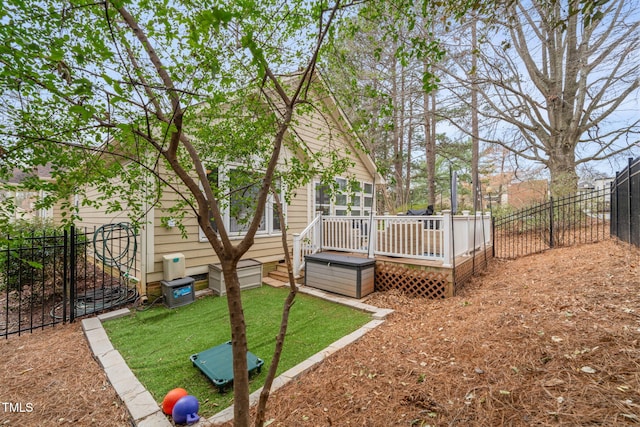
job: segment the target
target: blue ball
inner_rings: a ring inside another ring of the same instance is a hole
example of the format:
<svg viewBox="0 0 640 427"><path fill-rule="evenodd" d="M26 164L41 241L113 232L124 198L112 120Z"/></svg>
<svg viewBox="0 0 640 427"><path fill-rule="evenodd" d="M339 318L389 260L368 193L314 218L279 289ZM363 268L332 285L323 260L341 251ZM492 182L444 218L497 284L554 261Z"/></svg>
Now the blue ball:
<svg viewBox="0 0 640 427"><path fill-rule="evenodd" d="M172 411L172 415L173 419L176 424L191 424L196 422L200 419L197 413L199 409L199 403L196 397L191 395L187 395L179 399L175 404Z"/></svg>

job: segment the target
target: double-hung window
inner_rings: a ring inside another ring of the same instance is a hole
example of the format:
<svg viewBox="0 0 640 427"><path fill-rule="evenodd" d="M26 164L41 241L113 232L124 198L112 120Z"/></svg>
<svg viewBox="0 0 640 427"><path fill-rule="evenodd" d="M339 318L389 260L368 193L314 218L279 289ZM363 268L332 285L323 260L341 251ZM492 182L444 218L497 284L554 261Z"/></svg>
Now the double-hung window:
<svg viewBox="0 0 640 427"><path fill-rule="evenodd" d="M220 189L219 204L223 220L230 237L242 237L248 230L256 208L256 202L262 182L262 174L251 172L237 166L230 165L224 168L217 168L211 171L208 175L211 186ZM256 236L280 235L282 227L273 195L269 194L265 203L265 207L256 235ZM280 182L278 180L277 185L281 201L284 199ZM204 234L200 229L200 241L206 241ZM286 206L283 206L283 214L286 213Z"/></svg>

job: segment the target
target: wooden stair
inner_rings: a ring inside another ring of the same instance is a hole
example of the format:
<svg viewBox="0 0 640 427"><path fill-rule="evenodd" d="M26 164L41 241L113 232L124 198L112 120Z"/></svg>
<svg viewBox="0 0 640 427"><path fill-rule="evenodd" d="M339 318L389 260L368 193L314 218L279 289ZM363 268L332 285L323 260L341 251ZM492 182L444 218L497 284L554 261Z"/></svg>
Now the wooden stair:
<svg viewBox="0 0 640 427"><path fill-rule="evenodd" d="M285 262L281 262L277 265L276 269L268 273L268 277L283 282L288 283L289 281L287 264ZM304 280L304 272L305 271L301 272L301 276L296 278L296 283L301 284Z"/></svg>

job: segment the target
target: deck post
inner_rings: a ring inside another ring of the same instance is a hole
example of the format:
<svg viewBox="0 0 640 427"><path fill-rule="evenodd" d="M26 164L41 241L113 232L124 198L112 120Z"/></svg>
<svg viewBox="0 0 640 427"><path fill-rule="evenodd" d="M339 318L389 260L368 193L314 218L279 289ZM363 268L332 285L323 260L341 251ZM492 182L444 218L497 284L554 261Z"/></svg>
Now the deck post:
<svg viewBox="0 0 640 427"><path fill-rule="evenodd" d="M313 232L314 234L313 239L314 251L318 252L322 251L323 243L324 245L323 238L324 232L323 228L323 224L322 211L316 211L316 218L319 218L318 223L315 227Z"/></svg>
<svg viewBox="0 0 640 427"><path fill-rule="evenodd" d="M299 275L301 266L301 239L299 233L294 233L293 236L293 273L296 277Z"/></svg>
<svg viewBox="0 0 640 427"><path fill-rule="evenodd" d="M473 222L471 221L470 210L463 210L462 213L465 218L464 219L466 223L464 227L463 227L465 231L466 235L465 244L466 246L462 252L465 256L472 252L473 240ZM459 248L459 252L463 249Z"/></svg>
<svg viewBox="0 0 640 427"><path fill-rule="evenodd" d="M368 258L375 258L375 252L377 241L377 220L373 215L370 222L368 231L369 235L368 244Z"/></svg>
<svg viewBox="0 0 640 427"><path fill-rule="evenodd" d="M443 267L452 267L453 246L452 241L453 236L452 229L452 225L451 210L443 210L443 228L444 252Z"/></svg>
<svg viewBox="0 0 640 427"><path fill-rule="evenodd" d="M483 235L483 245L487 245L492 242L492 236L491 234L492 230L491 223L492 225L491 217L491 213L489 212L485 212L483 216L484 216L484 218L482 222L484 228Z"/></svg>

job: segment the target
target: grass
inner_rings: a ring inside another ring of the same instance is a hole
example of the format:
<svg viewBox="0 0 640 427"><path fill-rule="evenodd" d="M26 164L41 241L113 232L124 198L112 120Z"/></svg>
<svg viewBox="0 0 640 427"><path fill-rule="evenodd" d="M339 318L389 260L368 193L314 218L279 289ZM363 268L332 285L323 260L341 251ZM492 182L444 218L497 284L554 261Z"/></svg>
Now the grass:
<svg viewBox="0 0 640 427"><path fill-rule="evenodd" d="M230 340L230 331L226 297L208 297L197 300L189 305L173 309L158 306L146 311L138 311L130 316L105 322L104 327L114 346L119 351L141 383L150 391L156 401L161 402L166 393L173 388L182 387L200 400L200 416L209 417L230 405L233 397L232 390L221 394L208 378L190 363L189 356ZM298 294L290 314L288 330L283 352L278 369L279 374L298 364L340 338L354 331L371 319L369 314L304 294ZM250 386L252 392L262 386L275 349L275 340L280 324L282 308L288 289L264 286L256 289L244 291L242 295L246 324L249 350L265 361L262 372L252 378Z"/></svg>

